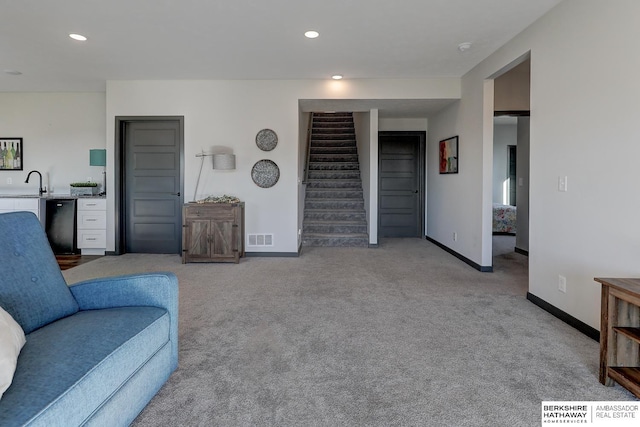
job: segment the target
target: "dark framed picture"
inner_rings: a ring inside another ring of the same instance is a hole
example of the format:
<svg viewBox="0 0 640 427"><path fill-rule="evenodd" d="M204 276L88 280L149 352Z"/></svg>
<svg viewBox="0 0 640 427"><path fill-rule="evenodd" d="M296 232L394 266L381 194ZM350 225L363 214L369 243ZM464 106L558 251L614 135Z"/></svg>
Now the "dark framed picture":
<svg viewBox="0 0 640 427"><path fill-rule="evenodd" d="M440 174L453 174L458 173L458 135L439 142L439 170Z"/></svg>
<svg viewBox="0 0 640 427"><path fill-rule="evenodd" d="M0 138L0 170L23 170L23 138Z"/></svg>

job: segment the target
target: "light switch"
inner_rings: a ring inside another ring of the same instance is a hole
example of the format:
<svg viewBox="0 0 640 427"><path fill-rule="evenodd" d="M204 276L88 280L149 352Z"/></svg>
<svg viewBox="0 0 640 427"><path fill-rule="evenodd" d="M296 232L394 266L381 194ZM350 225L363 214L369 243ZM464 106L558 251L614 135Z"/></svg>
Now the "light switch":
<svg viewBox="0 0 640 427"><path fill-rule="evenodd" d="M524 180L521 176L519 179L518 177L518 185L522 187L523 185L524 187Z"/></svg>
<svg viewBox="0 0 640 427"><path fill-rule="evenodd" d="M563 192L567 192L568 190L568 177L566 176L560 176L558 179L558 191Z"/></svg>

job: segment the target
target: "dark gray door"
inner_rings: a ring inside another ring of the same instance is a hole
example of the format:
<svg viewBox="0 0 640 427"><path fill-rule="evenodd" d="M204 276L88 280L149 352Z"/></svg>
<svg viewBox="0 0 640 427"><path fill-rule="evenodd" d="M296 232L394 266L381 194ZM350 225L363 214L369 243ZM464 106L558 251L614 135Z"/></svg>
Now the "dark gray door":
<svg viewBox="0 0 640 427"><path fill-rule="evenodd" d="M380 237L422 237L423 231L423 181L423 168L424 132L379 132L379 228L378 233Z"/></svg>
<svg viewBox="0 0 640 427"><path fill-rule="evenodd" d="M137 120L125 122L124 141L124 216L124 228L125 252L142 253L181 253L181 208L182 204L181 189L181 151L182 137L181 120Z"/></svg>

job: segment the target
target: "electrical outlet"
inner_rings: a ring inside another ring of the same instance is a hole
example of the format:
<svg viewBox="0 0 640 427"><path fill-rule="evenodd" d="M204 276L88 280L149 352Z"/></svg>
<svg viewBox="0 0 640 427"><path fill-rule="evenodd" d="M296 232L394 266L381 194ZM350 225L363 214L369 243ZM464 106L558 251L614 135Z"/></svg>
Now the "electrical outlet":
<svg viewBox="0 0 640 427"><path fill-rule="evenodd" d="M457 233L455 232L453 232L453 241L457 241Z"/></svg>
<svg viewBox="0 0 640 427"><path fill-rule="evenodd" d="M558 290L563 293L566 293L566 285L567 287L566 277L561 275L559 275L558 278Z"/></svg>
<svg viewBox="0 0 640 427"><path fill-rule="evenodd" d="M12 183L12 178L8 177L6 181L7 184L11 185Z"/></svg>

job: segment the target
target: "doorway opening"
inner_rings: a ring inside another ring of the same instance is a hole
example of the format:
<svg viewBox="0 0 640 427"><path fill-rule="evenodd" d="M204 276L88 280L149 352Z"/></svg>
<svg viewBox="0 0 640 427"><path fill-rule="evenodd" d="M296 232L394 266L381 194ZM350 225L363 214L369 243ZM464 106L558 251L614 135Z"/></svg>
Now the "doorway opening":
<svg viewBox="0 0 640 427"><path fill-rule="evenodd" d="M528 255L529 227L529 127L530 105L530 58L528 54L506 67L507 71L494 78L493 163L493 187L492 210L492 262L494 270L511 268L519 262L521 270L528 276L528 259L521 255Z"/></svg>

